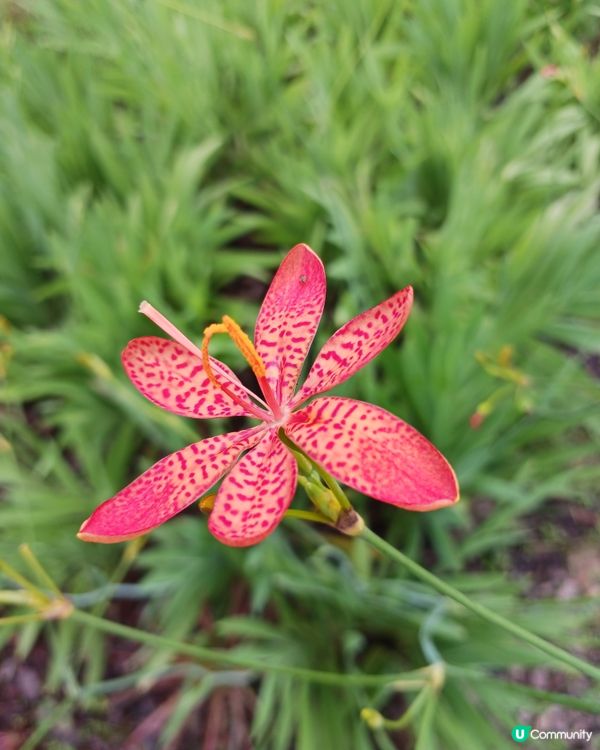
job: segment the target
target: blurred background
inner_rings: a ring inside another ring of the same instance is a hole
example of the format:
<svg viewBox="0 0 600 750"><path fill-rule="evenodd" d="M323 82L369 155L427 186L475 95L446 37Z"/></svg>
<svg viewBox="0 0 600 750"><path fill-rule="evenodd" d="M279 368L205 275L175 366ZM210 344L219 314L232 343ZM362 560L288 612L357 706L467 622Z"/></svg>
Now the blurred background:
<svg viewBox="0 0 600 750"><path fill-rule="evenodd" d="M291 520L255 549L228 549L212 538L196 505L139 543L105 546L80 543L74 535L92 509L165 454L229 426L221 420L195 423L162 411L141 397L122 372L119 353L134 336L158 333L136 310L146 298L196 341L207 324L228 313L250 332L264 292L285 251L300 241L310 244L325 261L329 283L328 302L315 349L344 321L410 283L416 288L416 306L401 338L337 392L376 403L414 424L450 458L461 481L462 503L432 514L412 514L350 495L376 532L470 596L590 661L599 656L600 555L598 545L600 318L600 170L600 5L589 0L357 0L353 2L138 0L3 0L0 13L0 556L24 572L16 548L26 541L58 584L89 612L164 635L277 663L337 672L399 673L443 660L446 680L436 702L403 729L373 731L360 718L361 707L374 706L390 719L401 715L415 695L401 687L325 686L279 673L208 669L196 661L82 628L69 620L0 629L0 749L118 748L319 750L323 748L453 750L514 747L510 728L519 723L553 730L597 729L589 683L410 578L362 544ZM244 375L245 363L221 336L213 351ZM571 694L562 703L545 693Z"/></svg>

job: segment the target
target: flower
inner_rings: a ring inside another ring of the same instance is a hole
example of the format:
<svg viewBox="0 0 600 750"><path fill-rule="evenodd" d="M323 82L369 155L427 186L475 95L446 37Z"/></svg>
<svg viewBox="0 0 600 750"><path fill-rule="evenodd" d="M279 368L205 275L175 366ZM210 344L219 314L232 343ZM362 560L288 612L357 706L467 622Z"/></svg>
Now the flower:
<svg viewBox="0 0 600 750"><path fill-rule="evenodd" d="M163 458L116 495L100 505L82 525L78 535L83 541L119 542L147 533L184 509L224 477L208 521L209 530L219 541L232 546L249 546L262 540L276 528L295 495L298 467L293 455L280 437L279 431L340 482L383 502L414 511L434 510L458 501L458 486L454 472L442 454L417 430L382 408L349 398L321 397L303 405L310 399L342 383L370 361L396 338L409 314L414 296L410 286L344 324L324 345L315 360L302 387L295 393L298 378L321 317L325 301L326 281L322 262L309 247L300 243L289 252L278 269L259 311L253 344L229 316L205 329L202 347L197 347L146 301L139 308L175 340L144 336L130 341L121 356L126 373L138 390L153 403L179 415L197 418L244 416L260 419L258 426L201 440ZM241 350L256 375L264 400L247 390L226 365L208 355L209 340L217 333L227 333Z"/></svg>

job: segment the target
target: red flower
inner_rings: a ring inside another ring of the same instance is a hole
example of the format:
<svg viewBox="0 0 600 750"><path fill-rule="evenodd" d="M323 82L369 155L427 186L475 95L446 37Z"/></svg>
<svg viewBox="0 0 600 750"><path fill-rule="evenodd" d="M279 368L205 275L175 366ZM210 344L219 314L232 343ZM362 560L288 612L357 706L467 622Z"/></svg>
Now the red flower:
<svg viewBox="0 0 600 750"><path fill-rule="evenodd" d="M326 289L324 269L319 257L306 245L296 245L284 259L262 303L252 343L232 319L225 316L222 323L207 327L201 350L147 303L139 308L175 339L145 337L131 340L121 356L127 374L140 392L155 404L182 416L202 418L244 415L262 420L255 427L202 440L162 459L115 496L100 505L82 525L78 537L86 541L118 542L144 534L183 510L223 477L208 524L212 534L227 545L246 546L259 542L276 528L294 496L297 480L297 461L279 437L280 429L311 458L341 482L371 497L412 511L434 510L458 501L458 487L454 472L442 454L414 428L378 406L346 398L321 397L302 407L307 400L342 383L389 345L402 329L412 306L413 292L409 286L345 324L324 344L300 390L294 394L297 380L322 315ZM208 355L208 341L217 332L229 333L256 373L265 401L248 392L227 366Z"/></svg>

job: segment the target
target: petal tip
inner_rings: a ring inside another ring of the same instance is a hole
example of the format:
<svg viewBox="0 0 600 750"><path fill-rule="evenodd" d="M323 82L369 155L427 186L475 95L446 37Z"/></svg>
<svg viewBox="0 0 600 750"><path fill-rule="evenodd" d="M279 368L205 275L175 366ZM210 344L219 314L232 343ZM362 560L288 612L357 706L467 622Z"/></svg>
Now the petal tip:
<svg viewBox="0 0 600 750"><path fill-rule="evenodd" d="M145 530L128 534L104 534L86 530L92 520L93 514L82 523L76 537L81 541L94 543L107 544L117 543L127 541L143 535L151 531L153 527Z"/></svg>
<svg viewBox="0 0 600 750"><path fill-rule="evenodd" d="M425 511L425 512L438 510L455 505L460 499L460 488L456 474L453 468L446 458L440 452L435 449L444 460L446 469L450 475L448 478L448 494L443 498L424 504L419 507L419 505L408 507L405 509L417 511Z"/></svg>
<svg viewBox="0 0 600 750"><path fill-rule="evenodd" d="M408 308L406 315L407 318L410 313L414 300L414 290L413 286L409 284L394 295L397 298L403 298L403 302L404 306Z"/></svg>
<svg viewBox="0 0 600 750"><path fill-rule="evenodd" d="M91 517L84 521L81 525L79 530L76 536L79 540L86 542L91 542L106 543L110 542L114 538L96 534L86 531L86 528L90 521Z"/></svg>
<svg viewBox="0 0 600 750"><path fill-rule="evenodd" d="M301 242L293 246L289 252L291 253L296 252L309 252L310 254L318 256L312 248L306 243Z"/></svg>
<svg viewBox="0 0 600 750"><path fill-rule="evenodd" d="M84 531L82 527L76 535L78 539L85 542L105 544L110 544L128 541L142 535L142 533L138 533L127 535L114 535L116 536L108 535L96 534Z"/></svg>
<svg viewBox="0 0 600 750"><path fill-rule="evenodd" d="M406 506L401 506L406 510L420 512L427 512L439 510L455 505L459 501L460 497L457 495L455 498L451 499L446 498L435 501L434 502L422 505Z"/></svg>
<svg viewBox="0 0 600 750"><path fill-rule="evenodd" d="M291 248L288 252L286 258L293 258L297 256L307 256L319 266L324 271L324 267L323 262L319 255L306 243L298 243Z"/></svg>
<svg viewBox="0 0 600 750"><path fill-rule="evenodd" d="M416 505L408 507L404 509L420 512L426 512L438 510L452 506L459 502L460 498L460 489L456 475L449 463L447 465L451 473L453 481L453 492L446 497L434 501L429 503L425 503L420 506Z"/></svg>
<svg viewBox="0 0 600 750"><path fill-rule="evenodd" d="M77 539L81 541L88 542L97 542L102 543L106 541L106 537L101 537L81 531L76 534Z"/></svg>

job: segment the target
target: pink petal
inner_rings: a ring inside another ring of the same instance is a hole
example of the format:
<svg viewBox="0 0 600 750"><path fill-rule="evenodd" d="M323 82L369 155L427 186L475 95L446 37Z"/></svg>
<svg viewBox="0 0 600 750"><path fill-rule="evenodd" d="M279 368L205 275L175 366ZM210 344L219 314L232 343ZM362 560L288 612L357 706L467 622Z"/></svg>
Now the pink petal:
<svg viewBox="0 0 600 750"><path fill-rule="evenodd" d="M270 430L258 445L241 459L224 480L218 492L208 525L210 532L223 543L232 546L248 546L258 543L273 531L280 522L294 495L297 478L297 465L292 455L277 436L276 430Z"/></svg>
<svg viewBox="0 0 600 750"><path fill-rule="evenodd" d="M414 511L434 510L456 502L459 496L458 484L453 470L442 454L423 436L411 426L385 410L367 403L344 398L326 397L316 400L293 415L285 428L286 434L312 458L341 482L373 498Z"/></svg>
<svg viewBox="0 0 600 750"><path fill-rule="evenodd" d="M187 417L204 418L242 415L246 413L241 406L233 402L231 398L209 380L204 371L200 360L178 343L158 337L149 336L135 339L129 342L122 354L122 361L126 372L134 385L144 396L157 405L169 411ZM237 378L227 366L217 360L211 358L217 377L219 368L235 383ZM248 400L242 388L231 385L231 389L241 398Z"/></svg>
<svg viewBox="0 0 600 750"><path fill-rule="evenodd" d="M304 384L292 402L292 406L297 406L310 397L328 390L343 382L368 363L393 341L404 325L412 307L413 295L412 287L408 286L380 304L358 315L343 326L326 342L316 358Z"/></svg>
<svg viewBox="0 0 600 750"><path fill-rule="evenodd" d="M307 245L298 244L289 252L278 269L260 309L255 330L255 346L266 366L268 383L281 404L287 402L293 391L322 314L326 291L326 281L323 265L318 257Z"/></svg>
<svg viewBox="0 0 600 750"><path fill-rule="evenodd" d="M148 532L184 509L216 483L221 476L230 468L242 451L257 443L264 428L256 427L246 430L212 437L188 446L160 460L116 495L100 505L81 526L78 537L85 541L108 543L122 541Z"/></svg>

